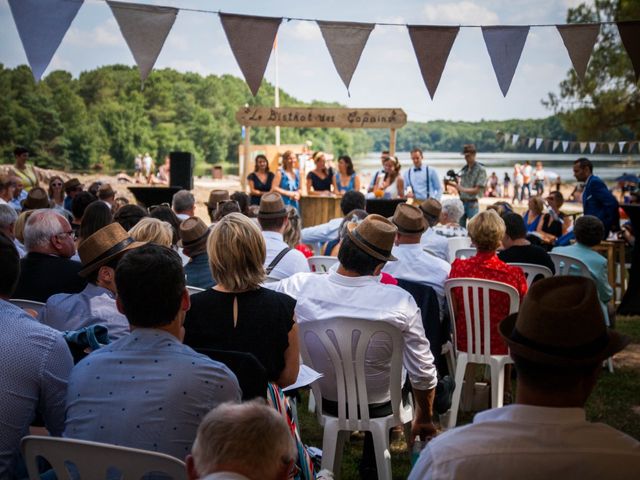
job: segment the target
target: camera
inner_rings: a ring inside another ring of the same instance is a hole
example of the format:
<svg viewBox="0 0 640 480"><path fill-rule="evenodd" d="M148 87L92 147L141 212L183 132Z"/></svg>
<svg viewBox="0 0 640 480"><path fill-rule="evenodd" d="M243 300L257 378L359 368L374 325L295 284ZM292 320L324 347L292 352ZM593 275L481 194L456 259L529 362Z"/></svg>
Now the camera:
<svg viewBox="0 0 640 480"><path fill-rule="evenodd" d="M451 169L446 172L445 180L444 178L445 184L450 183L456 183L457 181L457 175L453 169Z"/></svg>

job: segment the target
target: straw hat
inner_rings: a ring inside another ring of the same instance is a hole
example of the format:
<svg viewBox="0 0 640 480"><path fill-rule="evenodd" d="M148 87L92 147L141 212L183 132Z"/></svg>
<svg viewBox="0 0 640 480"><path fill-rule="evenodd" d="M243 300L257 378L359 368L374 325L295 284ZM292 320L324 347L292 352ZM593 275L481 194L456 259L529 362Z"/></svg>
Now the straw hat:
<svg viewBox="0 0 640 480"><path fill-rule="evenodd" d="M428 215L435 218L439 218L441 213L442 207L439 201L433 198L429 198L420 204L420 208L424 214Z"/></svg>
<svg viewBox="0 0 640 480"><path fill-rule="evenodd" d="M30 210L41 209L50 207L50 202L48 194L43 188L39 187L33 187L28 193L27 197L22 202L22 206L24 210Z"/></svg>
<svg viewBox="0 0 640 480"><path fill-rule="evenodd" d="M284 202L280 194L276 192L270 192L265 194L261 197L258 215L258 218L272 218L287 217L287 211L285 207Z"/></svg>
<svg viewBox="0 0 640 480"><path fill-rule="evenodd" d="M74 190L78 187L81 187L82 185L78 178L74 177L66 181L63 186L65 191Z"/></svg>
<svg viewBox="0 0 640 480"><path fill-rule="evenodd" d="M217 209L217 204L222 201L229 200L230 198L228 190L212 190L210 193L208 202L206 204L209 208L213 209Z"/></svg>
<svg viewBox="0 0 640 480"><path fill-rule="evenodd" d="M116 257L130 250L139 247L147 242L135 242L119 223L112 223L97 231L81 243L78 248L78 252L83 268L78 274L83 277L112 260Z"/></svg>
<svg viewBox="0 0 640 480"><path fill-rule="evenodd" d="M349 239L360 249L373 257L382 261L393 261L397 260L391 253L395 240L397 229L394 224L382 216L377 214L368 215L360 224L350 223L347 225Z"/></svg>
<svg viewBox="0 0 640 480"><path fill-rule="evenodd" d="M414 234L421 234L427 229L427 225L423 213L418 207L404 203L402 203L397 206L393 216L390 220L397 228L399 233L411 235Z"/></svg>
<svg viewBox="0 0 640 480"><path fill-rule="evenodd" d="M180 224L179 231L180 239L179 246L184 247L189 247L197 244L207 239L210 230L201 218L193 216L186 219Z"/></svg>
<svg viewBox="0 0 640 480"><path fill-rule="evenodd" d="M504 319L499 325L499 332L509 347L511 352L535 363L560 366L579 366L594 365L623 349L629 342L629 338L610 330L606 327L595 283L589 278L573 276L560 276L541 280L533 284L524 299L519 312Z"/></svg>
<svg viewBox="0 0 640 480"><path fill-rule="evenodd" d="M476 146L473 144L465 144L463 147L462 154L469 153L476 153Z"/></svg>

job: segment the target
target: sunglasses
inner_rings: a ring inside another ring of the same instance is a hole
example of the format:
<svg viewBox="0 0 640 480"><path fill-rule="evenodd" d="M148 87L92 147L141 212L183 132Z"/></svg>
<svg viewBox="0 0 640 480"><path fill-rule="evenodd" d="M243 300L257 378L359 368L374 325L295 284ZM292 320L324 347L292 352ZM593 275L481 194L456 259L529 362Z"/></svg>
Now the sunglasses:
<svg viewBox="0 0 640 480"><path fill-rule="evenodd" d="M55 182L57 183L52 183L51 186L54 187L60 187L64 184L60 183L59 183Z"/></svg>
<svg viewBox="0 0 640 480"><path fill-rule="evenodd" d="M153 212L156 209L161 207L165 207L170 208L170 204L168 202L164 202L158 205L154 205L149 207L148 210L149 213Z"/></svg>

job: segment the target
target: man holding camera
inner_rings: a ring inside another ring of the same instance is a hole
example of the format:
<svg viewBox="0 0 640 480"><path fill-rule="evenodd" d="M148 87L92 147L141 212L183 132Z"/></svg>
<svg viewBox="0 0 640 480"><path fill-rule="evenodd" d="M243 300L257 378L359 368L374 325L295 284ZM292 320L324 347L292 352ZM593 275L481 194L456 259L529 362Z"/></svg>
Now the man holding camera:
<svg viewBox="0 0 640 480"><path fill-rule="evenodd" d="M472 144L466 144L463 148L463 154L467 164L461 171L459 175L455 177L455 181L451 180L445 180L445 184L452 187L457 190L464 207L464 214L460 221L461 226L466 227L467 221L479 212L479 203L478 199L482 196L486 182L487 176L486 171L483 166L476 161L476 147Z"/></svg>

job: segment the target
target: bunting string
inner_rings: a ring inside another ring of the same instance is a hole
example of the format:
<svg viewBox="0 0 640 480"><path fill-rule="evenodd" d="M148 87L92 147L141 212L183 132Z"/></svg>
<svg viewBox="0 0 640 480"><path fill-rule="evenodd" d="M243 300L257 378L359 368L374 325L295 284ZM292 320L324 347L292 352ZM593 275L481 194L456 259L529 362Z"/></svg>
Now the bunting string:
<svg viewBox="0 0 640 480"><path fill-rule="evenodd" d="M558 152L567 153L588 153L592 154L596 153L605 154L631 154L635 148L640 154L640 142L636 140L629 140L608 142L590 141L573 141L524 136L519 134L501 132L497 132L496 136L498 141L507 146L521 147L540 152L554 153Z"/></svg>

